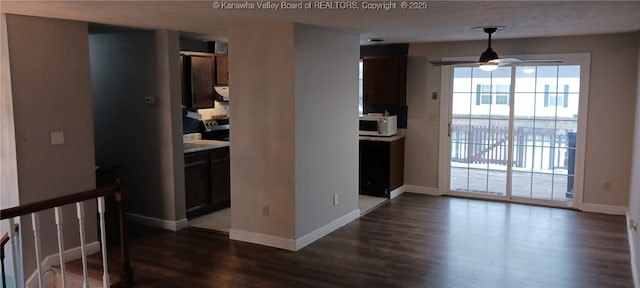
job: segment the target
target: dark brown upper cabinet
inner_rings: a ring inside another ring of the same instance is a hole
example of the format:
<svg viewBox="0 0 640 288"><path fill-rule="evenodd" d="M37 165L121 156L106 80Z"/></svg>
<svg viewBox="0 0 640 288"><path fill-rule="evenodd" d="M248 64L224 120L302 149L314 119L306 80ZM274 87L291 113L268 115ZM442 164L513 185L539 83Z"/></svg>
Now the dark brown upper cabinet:
<svg viewBox="0 0 640 288"><path fill-rule="evenodd" d="M406 105L406 89L407 67L407 56L374 56L363 58L363 79L364 105L369 106L401 106Z"/></svg>
<svg viewBox="0 0 640 288"><path fill-rule="evenodd" d="M214 60L214 54L189 52L181 54L183 103L186 107L198 109L214 107Z"/></svg>
<svg viewBox="0 0 640 288"><path fill-rule="evenodd" d="M224 54L216 54L215 56L216 68L216 86L227 86L229 85L228 76L228 55Z"/></svg>

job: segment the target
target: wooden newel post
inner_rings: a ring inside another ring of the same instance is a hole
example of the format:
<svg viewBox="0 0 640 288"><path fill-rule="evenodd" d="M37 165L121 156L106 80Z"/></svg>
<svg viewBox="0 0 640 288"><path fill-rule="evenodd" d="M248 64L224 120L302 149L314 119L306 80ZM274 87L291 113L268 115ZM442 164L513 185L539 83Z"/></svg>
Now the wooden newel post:
<svg viewBox="0 0 640 288"><path fill-rule="evenodd" d="M121 184L121 180L118 178L116 182L118 186L117 191L114 195L118 207L118 211L120 232L120 240L121 264L121 268L120 275L122 280L125 284L125 286L129 286L129 284L133 283L133 271L130 265L128 246L126 222L125 216L124 203L126 198Z"/></svg>

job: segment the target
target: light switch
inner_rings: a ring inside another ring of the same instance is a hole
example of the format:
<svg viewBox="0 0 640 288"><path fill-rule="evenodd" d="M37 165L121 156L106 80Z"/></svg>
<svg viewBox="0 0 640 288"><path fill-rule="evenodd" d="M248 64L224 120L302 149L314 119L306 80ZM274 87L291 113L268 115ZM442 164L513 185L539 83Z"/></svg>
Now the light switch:
<svg viewBox="0 0 640 288"><path fill-rule="evenodd" d="M51 144L54 145L60 145L64 144L64 133L61 131L51 132Z"/></svg>

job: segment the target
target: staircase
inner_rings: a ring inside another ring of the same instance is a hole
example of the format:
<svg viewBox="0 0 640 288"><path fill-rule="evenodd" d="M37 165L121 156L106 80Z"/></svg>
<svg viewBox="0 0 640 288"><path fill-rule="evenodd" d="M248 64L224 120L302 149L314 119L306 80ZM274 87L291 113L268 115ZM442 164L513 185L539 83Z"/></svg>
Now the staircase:
<svg viewBox="0 0 640 288"><path fill-rule="evenodd" d="M55 275L55 283L51 288L82 288L84 280L83 277L83 264L80 258L79 259L65 263L65 286L62 285L63 278L59 264L51 268ZM87 256L87 264L88 288L103 288L103 279L102 256L100 252ZM109 281L111 283L110 287L125 287L121 280L121 276L117 273L113 272L118 270L110 264ZM112 263L111 258L109 263Z"/></svg>
<svg viewBox="0 0 640 288"><path fill-rule="evenodd" d="M66 195L41 201L34 202L0 210L0 218L3 222L3 231L8 230L1 238L2 249L0 255L2 272L0 276L3 288L10 282L19 288L31 287L40 284L45 288L56 287L124 287L133 282L133 272L129 264L124 213L124 194L121 188L120 181L116 179L115 184L90 190ZM54 210L58 249L57 257L61 266L51 266L50 256L43 259L41 248L41 241L54 241L55 235L41 233L40 224L40 213L47 210ZM67 219L67 224L78 225L80 245L78 249L80 259L67 262L65 254L69 253L75 249L65 250L64 232L63 206L76 206L66 208L75 208L77 219ZM22 246L23 233L18 222L27 225L31 222L37 263L33 279L27 280L24 276L32 273L23 271L23 248L30 249ZM105 214L105 203L112 198L118 210L114 214L119 234L119 245L112 247L116 250L107 251L107 240ZM98 221L100 242L100 252L87 256L88 251L85 234L85 221ZM91 205L92 201L86 200L93 200L97 205L97 215L85 215L85 201ZM10 254L12 266L12 273L10 277L5 273L5 251ZM31 215L31 221L26 221L21 217ZM119 271L119 276L112 272Z"/></svg>

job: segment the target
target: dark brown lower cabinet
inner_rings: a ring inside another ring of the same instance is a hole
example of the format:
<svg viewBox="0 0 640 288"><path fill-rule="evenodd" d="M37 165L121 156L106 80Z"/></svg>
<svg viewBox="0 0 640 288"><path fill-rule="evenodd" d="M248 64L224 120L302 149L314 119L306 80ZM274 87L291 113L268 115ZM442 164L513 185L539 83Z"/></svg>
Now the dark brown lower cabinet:
<svg viewBox="0 0 640 288"><path fill-rule="evenodd" d="M222 209L230 206L230 168L229 147L225 147L210 150L190 153L185 154L185 194L187 218L190 219Z"/></svg>
<svg viewBox="0 0 640 288"><path fill-rule="evenodd" d="M404 167L404 137L390 142L383 141L360 140L359 163L360 167L359 172L359 194L382 197L390 197L390 192L403 185Z"/></svg>
<svg viewBox="0 0 640 288"><path fill-rule="evenodd" d="M230 165L229 148L225 147L212 150L210 150L211 162L211 202L215 209L216 210L222 209L230 206Z"/></svg>

